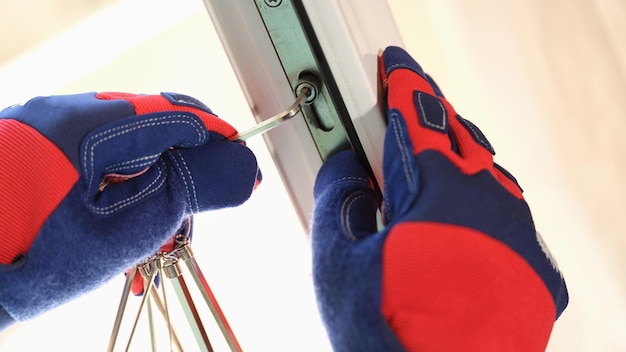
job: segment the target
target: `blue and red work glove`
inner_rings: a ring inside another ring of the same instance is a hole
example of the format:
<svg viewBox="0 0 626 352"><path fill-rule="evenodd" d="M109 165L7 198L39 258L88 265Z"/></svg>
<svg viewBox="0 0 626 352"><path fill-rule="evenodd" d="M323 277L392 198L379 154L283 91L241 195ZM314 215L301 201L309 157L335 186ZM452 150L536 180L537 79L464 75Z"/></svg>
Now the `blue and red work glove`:
<svg viewBox="0 0 626 352"><path fill-rule="evenodd" d="M319 172L315 188L315 207L312 226L313 272L319 308L331 342L336 351L544 351L554 323L567 305L568 296L564 280L534 226L530 211L515 179L492 160L493 148L477 127L457 114L436 85L408 53L398 47L388 47L379 59L383 86L386 90L388 126L384 143L384 194L382 204L384 228L378 231L376 213L381 203L373 189L367 174L352 152L342 152L327 161Z"/></svg>
<svg viewBox="0 0 626 352"><path fill-rule="evenodd" d="M214 115L206 106L193 98L181 94L139 95L120 93L83 94L34 98L22 106L10 107L0 112L0 261L0 330L17 321L29 319L99 286L155 252L172 237L191 214L240 204L248 199L260 176L254 154L244 145L226 139L236 133L234 128Z"/></svg>

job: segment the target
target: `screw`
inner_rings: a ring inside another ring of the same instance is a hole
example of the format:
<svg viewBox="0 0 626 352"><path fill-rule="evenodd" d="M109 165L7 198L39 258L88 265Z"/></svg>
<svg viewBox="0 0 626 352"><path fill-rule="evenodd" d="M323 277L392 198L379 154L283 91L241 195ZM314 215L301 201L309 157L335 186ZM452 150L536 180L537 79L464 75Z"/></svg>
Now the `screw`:
<svg viewBox="0 0 626 352"><path fill-rule="evenodd" d="M268 6L272 7L276 7L280 5L282 2L282 0L265 0L265 4Z"/></svg>
<svg viewBox="0 0 626 352"><path fill-rule="evenodd" d="M301 77L295 89L296 96L299 96L304 88L308 88L309 92L306 99L305 98L304 104L309 104L313 102L319 93L318 88L320 85L319 79L311 74L305 73Z"/></svg>
<svg viewBox="0 0 626 352"><path fill-rule="evenodd" d="M308 92L304 93L308 97L304 100L304 104L310 104L315 98L317 94L317 91L315 87L309 82L301 82L296 88L296 96L303 94L303 90L304 88L308 89Z"/></svg>

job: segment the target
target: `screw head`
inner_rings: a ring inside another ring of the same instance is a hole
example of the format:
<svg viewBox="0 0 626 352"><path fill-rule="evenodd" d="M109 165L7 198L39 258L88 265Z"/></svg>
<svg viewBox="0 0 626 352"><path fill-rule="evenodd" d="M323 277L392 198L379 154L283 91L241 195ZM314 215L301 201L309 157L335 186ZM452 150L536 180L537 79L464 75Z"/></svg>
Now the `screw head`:
<svg viewBox="0 0 626 352"><path fill-rule="evenodd" d="M303 94L302 90L306 88L306 89L310 90L309 91L305 100L304 99L304 104L309 104L313 102L317 96L317 91L316 86L309 82L300 82L296 88L296 96Z"/></svg>
<svg viewBox="0 0 626 352"><path fill-rule="evenodd" d="M265 4L270 7L275 7L279 6L282 2L282 0L265 0Z"/></svg>

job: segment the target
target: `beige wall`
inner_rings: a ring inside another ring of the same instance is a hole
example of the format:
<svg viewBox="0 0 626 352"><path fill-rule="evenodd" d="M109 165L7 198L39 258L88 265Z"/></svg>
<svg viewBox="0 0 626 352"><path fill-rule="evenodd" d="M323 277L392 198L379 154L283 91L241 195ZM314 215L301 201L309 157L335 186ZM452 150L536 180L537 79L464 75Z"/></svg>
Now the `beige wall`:
<svg viewBox="0 0 626 352"><path fill-rule="evenodd" d="M2 35L0 35L0 63L12 58L17 54L25 51L49 39L51 35L66 29L78 21L86 17L93 12L117 0L21 0L19 1L0 1L0 12Z"/></svg>

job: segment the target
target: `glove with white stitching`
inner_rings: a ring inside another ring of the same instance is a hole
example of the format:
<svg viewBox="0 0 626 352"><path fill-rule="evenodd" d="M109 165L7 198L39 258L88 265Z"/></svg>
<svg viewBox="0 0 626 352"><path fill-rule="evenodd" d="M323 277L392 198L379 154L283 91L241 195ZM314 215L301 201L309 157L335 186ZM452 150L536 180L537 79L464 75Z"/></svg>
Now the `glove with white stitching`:
<svg viewBox="0 0 626 352"><path fill-rule="evenodd" d="M381 80L386 91L388 124L383 157L384 192L382 203L384 227L378 230L376 214L381 204L364 169L351 151L342 152L326 161L318 175L315 188L315 207L312 227L313 273L319 309L335 351L544 351L554 322L567 306L568 296L564 280L535 229L529 208L515 179L492 160L493 148L477 127L457 114L432 80L402 48L388 47L380 58Z"/></svg>
<svg viewBox="0 0 626 352"><path fill-rule="evenodd" d="M236 133L234 128L214 115L204 104L193 98L180 94L140 95L121 93L86 93L82 94L33 98L28 103L0 110L0 264L0 330L18 321L32 318L97 287L158 250L180 227L183 221L194 213L238 205L247 200L260 178L255 157L245 145L227 140Z"/></svg>

